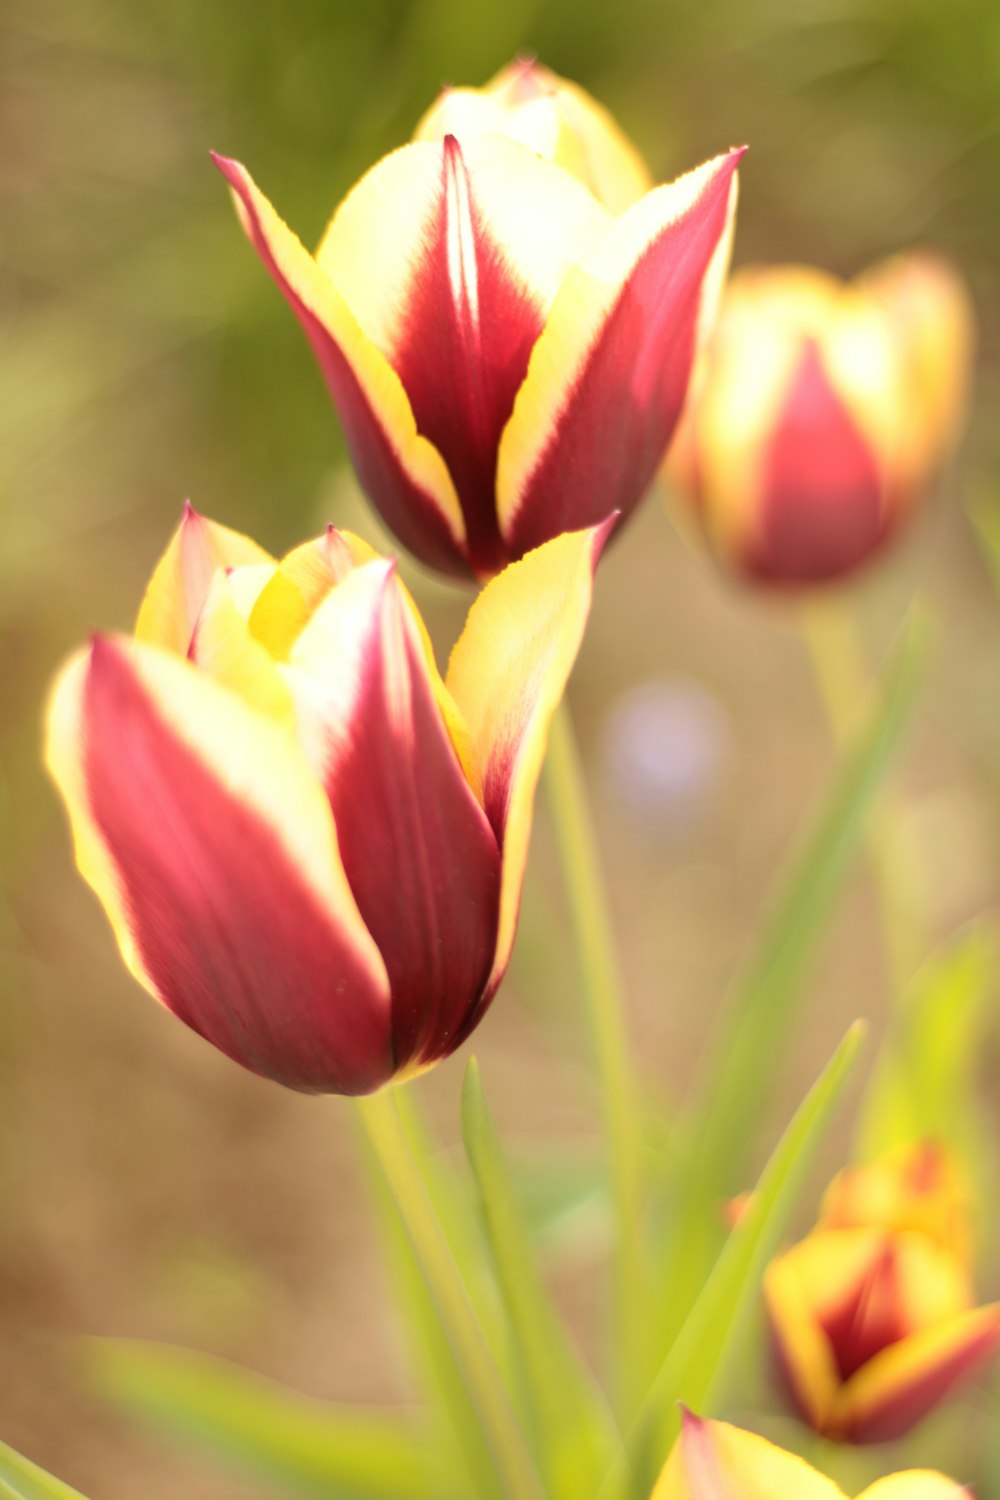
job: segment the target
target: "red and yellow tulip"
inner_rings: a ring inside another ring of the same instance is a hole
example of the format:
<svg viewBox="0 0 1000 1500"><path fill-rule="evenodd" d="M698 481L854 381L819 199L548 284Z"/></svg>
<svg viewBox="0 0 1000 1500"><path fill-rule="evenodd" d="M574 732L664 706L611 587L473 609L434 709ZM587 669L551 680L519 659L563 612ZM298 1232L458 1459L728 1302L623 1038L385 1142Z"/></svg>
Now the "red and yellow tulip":
<svg viewBox="0 0 1000 1500"><path fill-rule="evenodd" d="M233 190L242 225L303 327L330 389L361 484L399 540L425 564L455 576L485 578L546 540L635 508L655 475L682 408L695 355L714 317L729 254L739 150L720 156L674 182L647 192L620 212L610 211L558 158L566 153L556 145L548 158L511 134L483 132L465 100L444 139L417 139L376 163L339 206L314 256L287 227L240 163L214 158ZM634 197L634 172L622 196ZM497 106L509 124L510 105Z"/></svg>
<svg viewBox="0 0 1000 1500"><path fill-rule="evenodd" d="M750 268L734 275L667 466L669 475L692 505L712 549L735 570L753 581L781 585L810 585L840 578L866 561L892 536L924 492L958 435L965 407L971 349L971 313L961 284L944 264L926 255L900 256L849 284L807 267Z"/></svg>
<svg viewBox="0 0 1000 1500"><path fill-rule="evenodd" d="M557 538L503 571L476 598L442 681L422 622L393 568L355 536L331 531L276 562L252 541L188 511L149 583L133 637L98 636L61 671L48 712L47 762L69 809L79 868L105 906L128 968L170 1010L239 1064L299 1090L360 1094L451 1054L478 1024L506 969L514 935L536 787L550 721L577 653L590 605L593 573L608 524Z"/></svg>
<svg viewBox="0 0 1000 1500"><path fill-rule="evenodd" d="M862 1443L892 1439L905 1433L956 1386L1000 1351L1000 1304L975 1306L964 1201L956 1173L940 1149L923 1144L840 1174L826 1195L819 1223L807 1237L771 1262L764 1281L765 1302L780 1369L797 1410L815 1430L833 1439Z"/></svg>
<svg viewBox="0 0 1000 1500"><path fill-rule="evenodd" d="M848 1500L834 1482L811 1467L805 1460L780 1448L755 1434L722 1422L700 1419L685 1411L682 1431L653 1493L652 1500ZM866 1489L857 1500L972 1500L971 1492L956 1482L932 1471L918 1470L887 1476Z"/></svg>
<svg viewBox="0 0 1000 1500"><path fill-rule="evenodd" d="M472 137L492 134L507 136L572 173L612 213L619 213L653 189L653 179L643 158L606 109L580 86L555 74L531 58L520 58L503 68L481 88L447 88L419 123L413 139L439 141L452 134L462 142Z"/></svg>

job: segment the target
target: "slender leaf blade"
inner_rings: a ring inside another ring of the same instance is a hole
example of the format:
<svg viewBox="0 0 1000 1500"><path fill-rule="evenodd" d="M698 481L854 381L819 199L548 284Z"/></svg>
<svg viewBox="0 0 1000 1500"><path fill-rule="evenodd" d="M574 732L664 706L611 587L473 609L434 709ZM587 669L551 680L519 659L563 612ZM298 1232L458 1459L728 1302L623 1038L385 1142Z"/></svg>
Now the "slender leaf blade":
<svg viewBox="0 0 1000 1500"><path fill-rule="evenodd" d="M93 1384L105 1396L157 1428L202 1445L256 1473L302 1493L331 1500L442 1500L456 1493L440 1469L431 1445L417 1425L397 1416L325 1404L304 1397L222 1361L190 1351L140 1340L94 1340L88 1344L88 1368Z"/></svg>
<svg viewBox="0 0 1000 1500"><path fill-rule="evenodd" d="M82 1493L47 1472L5 1444L0 1443L0 1500L86 1500Z"/></svg>

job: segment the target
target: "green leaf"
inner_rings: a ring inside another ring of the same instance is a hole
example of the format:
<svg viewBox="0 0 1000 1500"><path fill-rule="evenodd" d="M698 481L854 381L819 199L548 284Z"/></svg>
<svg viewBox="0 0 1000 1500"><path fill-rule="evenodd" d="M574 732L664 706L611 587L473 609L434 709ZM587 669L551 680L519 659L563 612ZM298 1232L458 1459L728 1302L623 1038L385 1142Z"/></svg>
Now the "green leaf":
<svg viewBox="0 0 1000 1500"><path fill-rule="evenodd" d="M701 1414L711 1415L730 1360L742 1338L754 1305L763 1271L777 1247L804 1180L811 1159L830 1118L834 1106L856 1060L864 1028L860 1021L852 1026L785 1131L759 1179L743 1217L729 1235L713 1269L657 1375L627 1446L627 1464L611 1475L599 1494L603 1497L629 1493L627 1472L640 1475L637 1493L647 1495L655 1473L671 1447L679 1429L678 1402L683 1401Z"/></svg>
<svg viewBox="0 0 1000 1500"><path fill-rule="evenodd" d="M931 1137L949 1144L975 1168L982 1166L982 1148L990 1133L984 1124L975 1086L977 1058L987 1000L992 996L998 955L995 933L984 925L976 925L933 956L896 1012L868 1087L858 1136L859 1154L866 1159L915 1139Z"/></svg>
<svg viewBox="0 0 1000 1500"><path fill-rule="evenodd" d="M80 1492L45 1471L4 1444L0 1443L0 1500L86 1500Z"/></svg>
<svg viewBox="0 0 1000 1500"><path fill-rule="evenodd" d="M577 1356L546 1292L485 1097L477 1060L471 1058L466 1071L462 1097L462 1123L465 1146L479 1190L480 1204L506 1310L526 1409L534 1426L533 1439L549 1495L570 1500L591 1493L621 1444L605 1402Z"/></svg>
<svg viewBox="0 0 1000 1500"><path fill-rule="evenodd" d="M913 706L926 657L926 628L922 617L912 617L896 661L879 698L855 737L846 747L831 788L783 879L731 1003L727 1006L696 1106L680 1127L683 1148L676 1153L682 1164L665 1225L670 1238L661 1258L670 1305L661 1311L663 1343L670 1343L684 1311L698 1293L720 1237L717 1203L743 1186L741 1175L768 1092L772 1087L779 1047L791 1033L792 1011L847 874L860 847L875 794L893 758Z"/></svg>
<svg viewBox="0 0 1000 1500"><path fill-rule="evenodd" d="M239 1464L251 1472L299 1492L332 1500L448 1500L457 1493L438 1465L437 1455L420 1427L404 1418L310 1400L223 1361L169 1346L130 1340L95 1340L88 1343L88 1371L98 1392L157 1428L194 1441Z"/></svg>

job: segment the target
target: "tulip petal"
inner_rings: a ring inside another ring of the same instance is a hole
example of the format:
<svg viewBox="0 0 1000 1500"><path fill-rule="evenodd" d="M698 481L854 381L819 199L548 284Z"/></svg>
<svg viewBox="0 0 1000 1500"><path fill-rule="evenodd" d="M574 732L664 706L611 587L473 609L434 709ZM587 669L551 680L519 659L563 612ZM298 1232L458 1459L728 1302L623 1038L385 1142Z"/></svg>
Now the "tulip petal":
<svg viewBox="0 0 1000 1500"><path fill-rule="evenodd" d="M591 603L594 571L613 522L613 518L592 529L559 536L508 567L488 584L471 607L464 631L453 651L446 676L447 685L468 726L482 784L485 811L503 851L503 878L496 952L486 999L495 991L508 962L514 936L530 836L534 795L543 760L549 723L560 700L580 646Z"/></svg>
<svg viewBox="0 0 1000 1500"><path fill-rule="evenodd" d="M382 960L360 917L346 880L326 797L297 747L281 730L187 663L159 650L116 638L99 638L60 675L49 713L47 763L69 807L80 871L103 902L130 970L163 1004L228 1056L256 1072L302 1091L367 1092L391 1076L388 984Z"/></svg>
<svg viewBox="0 0 1000 1500"><path fill-rule="evenodd" d="M791 1500L844 1500L843 1492L830 1479L816 1471L799 1456L784 1451L758 1435L725 1423L698 1418L685 1410L682 1432L653 1491L652 1500Z"/></svg>
<svg viewBox="0 0 1000 1500"><path fill-rule="evenodd" d="M965 1312L911 1335L879 1353L857 1372L840 1391L830 1417L830 1434L858 1443L889 1441L904 1434L958 1384L1000 1352L1000 1303Z"/></svg>
<svg viewBox="0 0 1000 1500"><path fill-rule="evenodd" d="M393 1049L396 1069L416 1067L450 1053L487 980L495 947L500 887L500 853L497 839L464 773L440 711L421 636L390 563L381 560L353 571L322 603L291 652L288 676L300 704L300 734L329 796L345 866L359 909L385 960L393 993Z"/></svg>
<svg viewBox="0 0 1000 1500"><path fill-rule="evenodd" d="M251 707L282 725L290 734L295 732L295 714L292 696L269 650L252 630L250 622L257 607L255 603L248 619L234 599L234 583L239 577L221 571L216 574L192 637L189 658L205 673L234 692ZM275 571L257 599L273 590L273 581L281 576Z"/></svg>
<svg viewBox="0 0 1000 1500"><path fill-rule="evenodd" d="M455 490L440 452L418 431L409 399L397 374L360 326L341 293L278 215L241 164L219 156L212 157L232 188L242 224L264 264L303 326L331 391L361 483L402 542L428 565L461 575L466 572L464 523Z"/></svg>
<svg viewBox="0 0 1000 1500"><path fill-rule="evenodd" d="M715 311L735 206L735 172L741 153L734 151L651 193L618 218L566 278L535 348L510 420L501 438L497 475L497 504L500 529L512 552L521 552L568 526L596 520L611 508L631 512L651 482L680 414L697 348Z"/></svg>
<svg viewBox="0 0 1000 1500"><path fill-rule="evenodd" d="M974 1500L972 1492L955 1481L935 1472L911 1470L883 1478L865 1490L856 1500Z"/></svg>
<svg viewBox="0 0 1000 1500"><path fill-rule="evenodd" d="M462 505L471 564L480 575L496 571L506 557L496 526L494 491L498 445L548 309L571 264L607 225L607 214L576 180L515 142L494 135L475 139L462 146L450 135L441 142L412 143L383 159L361 180L337 211L317 254L317 262L335 284L367 336L381 350L403 382L419 429L444 457Z"/></svg>
<svg viewBox="0 0 1000 1500"><path fill-rule="evenodd" d="M142 602L135 629L136 639L184 655L188 652L193 632L216 570L273 562L269 555L250 538L201 516L190 503L186 501L181 522L153 573Z"/></svg>
<svg viewBox="0 0 1000 1500"><path fill-rule="evenodd" d="M872 447L828 378L818 346L810 340L793 375L760 465L760 505L752 536L747 543L747 563L753 574L771 581L820 582L852 569L875 551L888 534L890 518L881 467Z"/></svg>

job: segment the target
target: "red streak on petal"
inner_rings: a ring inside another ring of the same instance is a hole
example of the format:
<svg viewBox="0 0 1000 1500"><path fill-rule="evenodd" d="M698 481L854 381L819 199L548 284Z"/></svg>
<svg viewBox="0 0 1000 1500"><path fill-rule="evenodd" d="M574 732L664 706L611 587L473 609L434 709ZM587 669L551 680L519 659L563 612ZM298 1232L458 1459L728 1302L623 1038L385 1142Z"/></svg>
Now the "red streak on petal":
<svg viewBox="0 0 1000 1500"><path fill-rule="evenodd" d="M763 512L747 563L754 575L774 582L811 583L834 578L859 566L883 543L889 528L884 481L874 454L827 377L818 348L809 340L763 459L761 489Z"/></svg>
<svg viewBox="0 0 1000 1500"><path fill-rule="evenodd" d="M872 1262L850 1298L820 1319L820 1324L829 1341L841 1380L845 1381L881 1350L903 1338L911 1330L906 1324L897 1263L892 1244L887 1241L882 1251Z"/></svg>
<svg viewBox="0 0 1000 1500"><path fill-rule="evenodd" d="M213 154L213 160L239 197L245 211L247 231L263 263L300 321L326 380L343 427L350 454L363 488L406 548L431 567L460 578L468 578L468 566L435 502L416 485L400 462L393 445L337 343L319 319L304 305L284 276L276 260L253 205L241 165Z"/></svg>
<svg viewBox="0 0 1000 1500"><path fill-rule="evenodd" d="M703 277L725 228L731 182L741 153L733 153L693 207L661 232L637 260L555 417L551 438L528 480L507 537L511 553L517 557L554 535L593 524L614 508L627 517L648 490L678 421L691 374Z"/></svg>
<svg viewBox="0 0 1000 1500"><path fill-rule="evenodd" d="M453 1050L483 992L495 951L500 889L500 854L497 840L467 783L430 688L412 631L405 629L399 592L390 576L361 652L364 665L361 686L347 726L333 725L325 778L346 870L357 904L384 958L390 977L395 1066L440 1058Z"/></svg>
<svg viewBox="0 0 1000 1500"><path fill-rule="evenodd" d="M1000 1351L1000 1315L992 1323L905 1387L897 1387L881 1404L870 1402L845 1431L831 1434L859 1444L881 1443L903 1437L961 1382L973 1374Z"/></svg>
<svg viewBox="0 0 1000 1500"><path fill-rule="evenodd" d="M111 642L97 639L86 686L84 771L91 811L119 874L130 926L144 966L165 1006L233 1060L257 1073L303 1092L364 1093L380 1085L392 1074L386 1001L300 876L286 849L250 806L236 798L162 720L127 661Z"/></svg>
<svg viewBox="0 0 1000 1500"><path fill-rule="evenodd" d="M418 427L442 453L455 484L466 521L470 559L477 573L492 573L507 559L495 516L495 476L498 445L544 319L537 303L518 279L477 203L475 182L454 136L443 141L441 194L424 232L424 243L409 290L408 305L391 360L411 400Z"/></svg>

